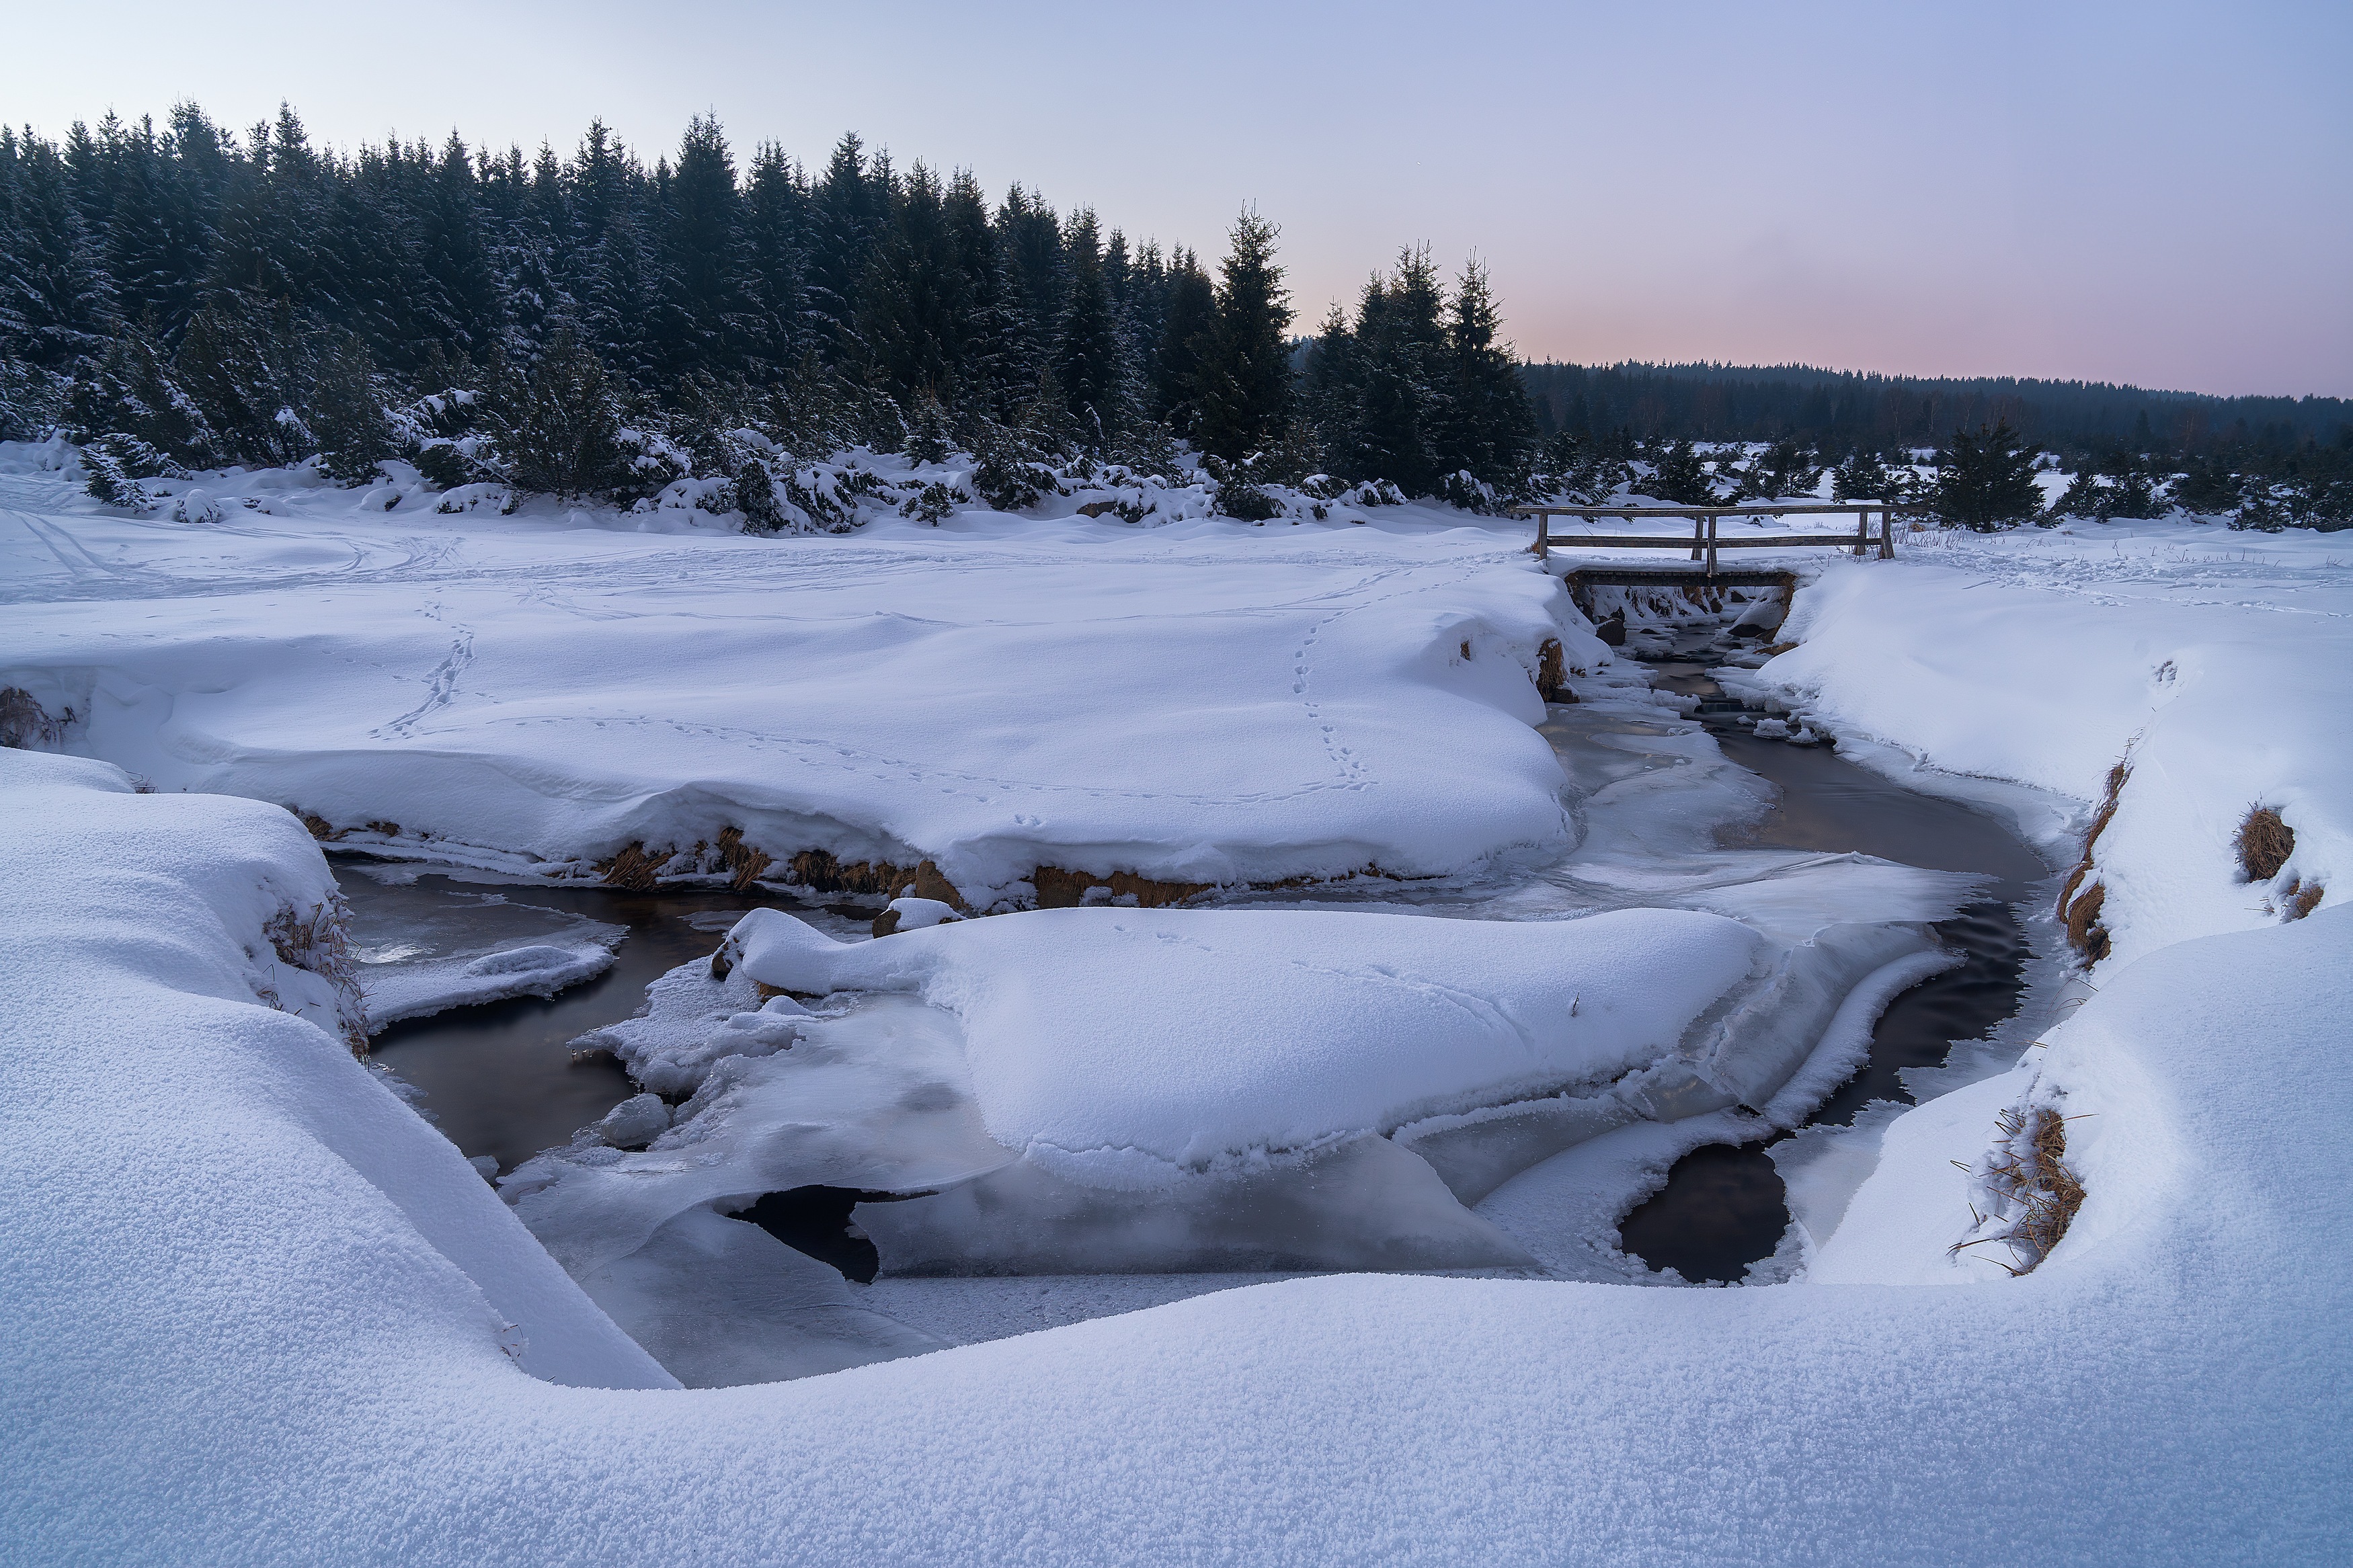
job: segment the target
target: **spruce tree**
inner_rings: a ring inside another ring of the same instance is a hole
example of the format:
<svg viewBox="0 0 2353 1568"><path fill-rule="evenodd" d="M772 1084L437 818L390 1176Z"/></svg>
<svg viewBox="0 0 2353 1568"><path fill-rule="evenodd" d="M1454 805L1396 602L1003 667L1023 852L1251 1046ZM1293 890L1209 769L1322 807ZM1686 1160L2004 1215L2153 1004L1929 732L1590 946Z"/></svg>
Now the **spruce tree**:
<svg viewBox="0 0 2353 1568"><path fill-rule="evenodd" d="M1525 479L1538 431L1535 409L1510 349L1498 342L1499 317L1484 268L1474 260L1467 263L1457 283L1447 326L1448 395L1438 424L1438 467L1446 474L1464 473L1510 497Z"/></svg>
<svg viewBox="0 0 2353 1568"><path fill-rule="evenodd" d="M1215 315L1194 374L1193 437L1201 449L1235 461L1272 442L1282 430L1290 416L1292 377L1286 332L1291 318L1282 268L1274 261L1277 227L1247 207L1229 232L1228 255L1221 266Z"/></svg>
<svg viewBox="0 0 2353 1568"><path fill-rule="evenodd" d="M1930 498L1932 510L1943 521L1979 531L1989 531L2033 519L2042 509L2042 491L2034 478L2036 454L2004 421L1974 433L1957 427L1938 458L1938 476Z"/></svg>
<svg viewBox="0 0 2353 1568"><path fill-rule="evenodd" d="M6 299L6 355L37 367L59 372L102 344L115 320L113 289L102 268L102 258L71 192L65 162L54 147L28 134L16 144L10 183L10 219L0 292Z"/></svg>
<svg viewBox="0 0 2353 1568"><path fill-rule="evenodd" d="M803 347L807 300L809 193L800 172L779 144L765 142L752 160L743 206L745 282L749 316L745 346L747 372L772 380L786 375Z"/></svg>
<svg viewBox="0 0 2353 1568"><path fill-rule="evenodd" d="M1691 440L1686 437L1666 445L1653 458L1654 471L1647 480L1637 481L1637 488L1656 500L1683 506L1705 505L1718 500L1715 486Z"/></svg>
<svg viewBox="0 0 2353 1568"><path fill-rule="evenodd" d="M1356 331L1356 389L1352 462L1365 479L1388 478L1408 495L1433 494L1444 479L1439 443L1448 420L1451 392L1449 337L1443 317L1444 297L1426 248L1413 247L1401 252L1395 275L1370 279L1360 300Z"/></svg>
<svg viewBox="0 0 2353 1568"><path fill-rule="evenodd" d="M1179 248L1171 257L1163 325L1155 359L1153 391L1157 416L1183 437L1192 434L1197 405L1196 384L1203 350L1208 340L1216 315L1215 288L1191 251Z"/></svg>
<svg viewBox="0 0 2353 1568"><path fill-rule="evenodd" d="M935 396L954 390L963 369L965 337L970 319L969 279L960 261L942 185L926 165L914 163L902 182L890 232L870 257L855 323L866 363L885 391L905 407L921 393Z"/></svg>
<svg viewBox="0 0 2353 1568"><path fill-rule="evenodd" d="M663 306L659 341L668 373L674 377L696 369L724 376L740 368L749 308L743 288L741 217L733 156L721 127L715 119L697 115L690 121L669 187L669 200L661 228Z"/></svg>
<svg viewBox="0 0 2353 1568"><path fill-rule="evenodd" d="M484 423L509 482L518 489L571 500L609 491L628 480L627 456L621 446L620 397L598 359L566 331L551 337L540 362L525 375L502 363L494 369L485 400Z"/></svg>
<svg viewBox="0 0 2353 1568"><path fill-rule="evenodd" d="M1121 355L1111 297L1099 245L1094 213L1082 209L1071 221L1065 241L1070 274L1053 361L1070 417L1088 450L1101 450L1122 423Z"/></svg>

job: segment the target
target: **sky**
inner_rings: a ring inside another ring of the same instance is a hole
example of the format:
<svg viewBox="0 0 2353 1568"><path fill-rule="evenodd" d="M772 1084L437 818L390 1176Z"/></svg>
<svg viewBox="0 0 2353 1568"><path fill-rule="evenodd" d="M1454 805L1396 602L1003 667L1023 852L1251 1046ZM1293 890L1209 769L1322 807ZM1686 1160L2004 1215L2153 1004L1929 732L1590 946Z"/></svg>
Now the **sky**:
<svg viewBox="0 0 2353 1568"><path fill-rule="evenodd" d="M1215 253L1244 203L1277 222L1302 331L1413 243L1451 270L1474 255L1488 266L1516 347L1530 358L1808 363L1898 374L2072 377L2210 393L2353 395L2353 3L1927 5L1390 4L790 4L408 0L398 7L185 0L4 1L0 118L53 135L111 109L132 118L193 99L224 124L247 125L290 101L318 139L347 146L396 135L570 150L598 114L650 161L699 113L715 113L741 153L773 139L815 165L846 130L908 162L971 168L993 191L1018 180L1062 208L1092 205L1108 226Z"/></svg>

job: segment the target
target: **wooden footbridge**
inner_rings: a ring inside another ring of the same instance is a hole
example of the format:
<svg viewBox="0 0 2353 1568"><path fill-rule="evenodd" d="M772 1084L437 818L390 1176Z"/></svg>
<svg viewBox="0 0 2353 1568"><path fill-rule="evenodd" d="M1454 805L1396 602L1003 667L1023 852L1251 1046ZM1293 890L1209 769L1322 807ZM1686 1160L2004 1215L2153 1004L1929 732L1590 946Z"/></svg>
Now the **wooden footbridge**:
<svg viewBox="0 0 2353 1568"><path fill-rule="evenodd" d="M1877 516L1876 549L1879 560L1894 559L1892 508L1883 501L1675 507L1631 506L1602 507L1535 505L1514 508L1514 513L1537 521L1534 554L1547 558L1552 542L1551 521L1556 517L1577 518L1590 523L1609 518L1627 521L1666 518L1688 520L1693 527L1688 541L1677 535L1609 535L1585 533L1562 536L1558 542L1577 549L1688 550L1690 562L1703 563L1700 573L1674 567L1588 569L1579 574L1590 581L1618 584L1677 584L1699 581L1713 585L1759 585L1785 578L1783 572L1723 571L1718 564L1719 551L1803 547L1851 548L1856 557L1864 557L1874 543L1873 517ZM1719 525L1725 519L1777 518L1800 514L1852 516L1853 532L1777 532L1723 536Z"/></svg>

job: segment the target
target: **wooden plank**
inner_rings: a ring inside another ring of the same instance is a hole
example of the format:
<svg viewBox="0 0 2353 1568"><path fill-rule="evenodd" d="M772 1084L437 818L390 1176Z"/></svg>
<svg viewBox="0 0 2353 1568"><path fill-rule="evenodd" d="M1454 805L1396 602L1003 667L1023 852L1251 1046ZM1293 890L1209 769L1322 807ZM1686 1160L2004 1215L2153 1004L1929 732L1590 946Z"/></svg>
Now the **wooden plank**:
<svg viewBox="0 0 2353 1568"><path fill-rule="evenodd" d="M1563 549L1593 548L1643 548L1681 550L1696 552L1692 540L1680 536L1612 536L1571 534L1554 536L1549 542ZM1856 542L1855 534L1837 533L1715 538L1713 542L1716 549L1817 547L1852 548Z"/></svg>

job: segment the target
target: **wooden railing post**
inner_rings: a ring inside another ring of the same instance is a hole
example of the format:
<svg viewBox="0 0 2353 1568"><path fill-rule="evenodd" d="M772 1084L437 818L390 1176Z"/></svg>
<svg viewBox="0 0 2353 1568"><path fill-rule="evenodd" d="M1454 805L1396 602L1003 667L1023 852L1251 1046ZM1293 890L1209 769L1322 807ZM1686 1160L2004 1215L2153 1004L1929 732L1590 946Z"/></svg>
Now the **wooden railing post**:
<svg viewBox="0 0 2353 1568"><path fill-rule="evenodd" d="M1717 574L1717 550L1716 545L1719 520L1715 514L1710 514L1706 519L1707 546L1704 571L1705 575L1712 578Z"/></svg>
<svg viewBox="0 0 2353 1568"><path fill-rule="evenodd" d="M1704 560L1703 543L1706 530L1706 517L1695 515L1693 519L1694 539L1689 558L1695 563Z"/></svg>
<svg viewBox="0 0 2353 1568"><path fill-rule="evenodd" d="M1548 559L1548 538L1549 512L1539 512L1537 516L1537 528L1535 552L1540 560Z"/></svg>
<svg viewBox="0 0 2353 1568"><path fill-rule="evenodd" d="M1881 510L1882 533L1880 559L1893 561L1895 557L1893 543L1892 519L1892 509L1883 505Z"/></svg>

